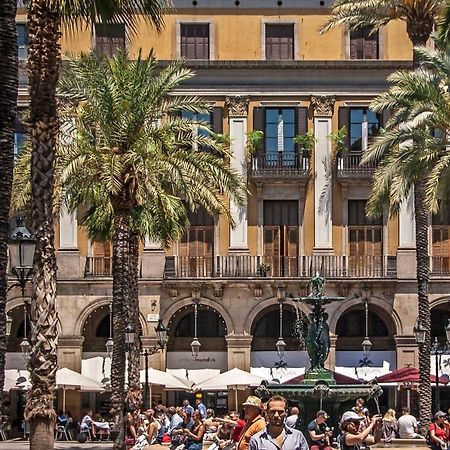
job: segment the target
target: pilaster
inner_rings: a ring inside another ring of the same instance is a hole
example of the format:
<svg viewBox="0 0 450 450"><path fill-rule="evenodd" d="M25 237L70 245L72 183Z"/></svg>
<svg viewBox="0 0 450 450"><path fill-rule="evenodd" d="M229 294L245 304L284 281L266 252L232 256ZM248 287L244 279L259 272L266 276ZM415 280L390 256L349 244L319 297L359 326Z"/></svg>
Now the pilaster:
<svg viewBox="0 0 450 450"><path fill-rule="evenodd" d="M236 367L246 371L250 371L250 360L252 336L246 335L226 335L227 346L228 368L229 370Z"/></svg>
<svg viewBox="0 0 450 450"><path fill-rule="evenodd" d="M58 341L57 350L58 348L58 363L59 367L65 367L70 369L76 372L81 373L82 350L82 346L84 337L80 336L59 336Z"/></svg>
<svg viewBox="0 0 450 450"><path fill-rule="evenodd" d="M141 262L142 278L161 278L163 277L165 261L165 254L163 249L160 243L146 238L145 240L143 252L141 258Z"/></svg>
<svg viewBox="0 0 450 450"><path fill-rule="evenodd" d="M65 206L61 206L59 221L59 244L57 257L58 269L58 277L65 279L70 278L82 278L82 272L80 256L77 239L77 224L76 211L70 213Z"/></svg>
<svg viewBox="0 0 450 450"><path fill-rule="evenodd" d="M330 334L330 346L329 355L325 363L326 369L334 371L335 370L336 360L336 345L338 336L331 333Z"/></svg>
<svg viewBox="0 0 450 450"><path fill-rule="evenodd" d="M332 130L332 120L335 98L330 96L311 96L311 102L314 113L314 135L316 139L314 157L314 193L315 217L314 252L318 253L333 254L332 239L332 150L331 141L328 137Z"/></svg>
<svg viewBox="0 0 450 450"><path fill-rule="evenodd" d="M398 278L405 278L410 279L416 277L416 264L415 241L415 230L414 207L414 194L412 188L407 197L401 206L399 216L399 247L397 253L397 274Z"/></svg>
<svg viewBox="0 0 450 450"><path fill-rule="evenodd" d="M418 350L417 345L415 340L415 336L411 335L402 335L398 336L395 336L396 347L397 357L397 368L401 368L410 365L413 367L418 367Z"/></svg>
<svg viewBox="0 0 450 450"><path fill-rule="evenodd" d="M227 97L225 102L228 108L229 125L229 129L231 144L231 152L233 156L231 160L231 166L242 178L246 185L247 179L247 156L246 143L247 121L249 97L237 96ZM230 228L230 243L229 252L240 253L248 253L247 224L247 205L240 207L234 201L230 201L230 207L231 215L235 223L235 228Z"/></svg>

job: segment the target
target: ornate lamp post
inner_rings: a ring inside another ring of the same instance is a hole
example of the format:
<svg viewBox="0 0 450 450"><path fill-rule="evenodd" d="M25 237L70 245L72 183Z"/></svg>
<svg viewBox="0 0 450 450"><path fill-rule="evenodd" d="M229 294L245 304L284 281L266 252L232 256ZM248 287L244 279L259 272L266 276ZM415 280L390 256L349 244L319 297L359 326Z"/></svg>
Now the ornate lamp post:
<svg viewBox="0 0 450 450"><path fill-rule="evenodd" d="M150 356L164 350L166 346L168 338L168 333L169 329L163 324L162 319L159 319L157 325L155 329L157 340L158 345L147 349L146 348L143 354L145 362L145 373L144 396L144 408L148 408L151 407L151 403L149 406L150 397L149 399L149 393L148 370L149 370L148 361L149 356Z"/></svg>
<svg viewBox="0 0 450 450"><path fill-rule="evenodd" d="M198 323L197 325L198 317L198 303L199 303L198 299L196 299L192 302L194 302L194 338L192 342L191 341L191 346L192 356L197 359L200 349L201 345L198 339L197 334L197 329Z"/></svg>
<svg viewBox="0 0 450 450"><path fill-rule="evenodd" d="M277 352L278 356L280 359L280 361L282 361L286 348L286 344L283 338L283 302L281 298L279 301L279 338L276 344Z"/></svg>
<svg viewBox="0 0 450 450"><path fill-rule="evenodd" d="M439 371L441 364L442 355L448 353L449 346L450 340L450 318L446 327L445 326L445 331L446 341L445 345L441 345L436 337L429 353L435 357L435 384L436 388L435 395L435 410L438 411L440 410L440 392L439 375ZM419 321L417 325L418 326L414 327L414 332L416 339L417 344L420 346L424 344L426 339L426 334L427 330Z"/></svg>
<svg viewBox="0 0 450 450"><path fill-rule="evenodd" d="M12 324L12 319L11 317L7 312L6 317L6 336L7 340L9 338L11 334Z"/></svg>
<svg viewBox="0 0 450 450"><path fill-rule="evenodd" d="M110 303L109 306L109 337L105 345L106 347L107 356L112 359L114 344L112 336L112 303Z"/></svg>

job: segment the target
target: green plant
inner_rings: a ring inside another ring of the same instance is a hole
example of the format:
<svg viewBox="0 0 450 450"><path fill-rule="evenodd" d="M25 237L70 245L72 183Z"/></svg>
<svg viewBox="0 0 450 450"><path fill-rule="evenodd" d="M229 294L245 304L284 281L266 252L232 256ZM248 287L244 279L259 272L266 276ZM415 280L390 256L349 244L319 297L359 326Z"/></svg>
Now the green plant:
<svg viewBox="0 0 450 450"><path fill-rule="evenodd" d="M254 131L247 132L246 135L247 140L246 145L247 153L249 160L262 146L262 145L264 137L264 132L259 130L252 130Z"/></svg>
<svg viewBox="0 0 450 450"><path fill-rule="evenodd" d="M210 131L211 136L218 144L222 145L228 149L230 148L231 144L231 138L229 134L217 133Z"/></svg>
<svg viewBox="0 0 450 450"><path fill-rule="evenodd" d="M300 135L296 135L294 138L294 142L300 146L301 150L305 153L310 153L312 148L317 141L312 130L308 132Z"/></svg>
<svg viewBox="0 0 450 450"><path fill-rule="evenodd" d="M331 133L326 137L330 138L333 142L335 147L335 155L340 155L343 153L348 151L347 140L346 141L347 135L347 130L346 126L342 126L338 131Z"/></svg>
<svg viewBox="0 0 450 450"><path fill-rule="evenodd" d="M265 274L271 270L271 266L269 264L265 263L261 263L259 266L259 270L261 274L264 273L266 273Z"/></svg>

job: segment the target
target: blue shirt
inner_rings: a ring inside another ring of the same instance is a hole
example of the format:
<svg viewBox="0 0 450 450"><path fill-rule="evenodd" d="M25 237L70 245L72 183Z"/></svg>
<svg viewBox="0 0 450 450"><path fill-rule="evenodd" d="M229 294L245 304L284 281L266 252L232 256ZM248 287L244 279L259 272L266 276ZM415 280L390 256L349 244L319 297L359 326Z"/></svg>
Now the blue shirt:
<svg viewBox="0 0 450 450"><path fill-rule="evenodd" d="M202 402L197 405L197 410L198 410L200 414L202 419L205 419L206 417L206 410L207 410L205 405Z"/></svg>
<svg viewBox="0 0 450 450"><path fill-rule="evenodd" d="M183 410L186 412L192 413L191 414L192 416L194 412L194 408L190 405L186 405L188 406L183 406Z"/></svg>
<svg viewBox="0 0 450 450"><path fill-rule="evenodd" d="M182 417L177 414L174 414L171 419L170 422L167 432L170 434L174 429L180 427L183 422L183 421Z"/></svg>
<svg viewBox="0 0 450 450"><path fill-rule="evenodd" d="M267 427L265 429L251 437L249 444L249 450L309 450L309 446L302 432L285 426L284 429L284 436L281 448L277 444L276 440L272 438L268 432Z"/></svg>

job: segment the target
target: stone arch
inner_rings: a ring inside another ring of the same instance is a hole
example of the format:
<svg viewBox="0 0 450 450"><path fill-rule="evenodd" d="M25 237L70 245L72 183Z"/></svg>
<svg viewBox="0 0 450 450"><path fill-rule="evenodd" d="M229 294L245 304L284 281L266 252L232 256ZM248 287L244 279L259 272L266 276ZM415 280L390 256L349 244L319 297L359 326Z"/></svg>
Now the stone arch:
<svg viewBox="0 0 450 450"><path fill-rule="evenodd" d="M277 302L260 310L253 320L249 333L253 336L251 350L254 351L274 351L276 342L279 336L279 304ZM283 307L283 338L286 344L286 351L297 351L301 349L301 345L294 335L294 324L297 320L296 307L292 302L284 302ZM307 317L303 311L301 311L303 327L305 331L309 322Z"/></svg>
<svg viewBox="0 0 450 450"><path fill-rule="evenodd" d="M234 334L234 325L230 315L227 311L221 304L217 302L201 296L200 300L200 304L203 305L208 306L214 310L221 315L225 322L228 334ZM177 311L184 307L192 304L192 297L188 297L177 301L168 308L161 316L164 324L168 324Z"/></svg>
<svg viewBox="0 0 450 450"><path fill-rule="evenodd" d="M401 319L398 314L385 299L374 297L369 298L369 310L372 309L389 325L393 325L392 332L392 336L403 334L403 328ZM341 303L337 309L332 313L329 321L330 331L331 333L336 334L336 328L339 318L349 310L359 306L363 305L363 301L361 297L355 297L357 298L347 299Z"/></svg>
<svg viewBox="0 0 450 450"><path fill-rule="evenodd" d="M9 301L7 307L7 311L6 311L12 320L11 327L11 333L7 341L7 352L21 352L20 345L24 337L25 331L25 311L24 313L25 304L22 297L21 297L12 305ZM28 310L26 322L27 326L26 331L28 341L30 341L31 325L29 314L29 305L27 308Z"/></svg>
<svg viewBox="0 0 450 450"><path fill-rule="evenodd" d="M277 297L272 297L257 303L249 312L245 321L244 328L244 334L251 334L251 331L254 320L256 319L259 313L265 309L274 305L278 305L278 301ZM305 305L299 302L298 306L301 312L307 317L310 312L309 308ZM293 302L288 299L285 300L285 305Z"/></svg>
<svg viewBox="0 0 450 450"><path fill-rule="evenodd" d="M434 299L430 302L431 318L431 338L433 342L437 338L442 344L446 344L446 338L445 329L449 323L450 315L450 298L447 296Z"/></svg>
<svg viewBox="0 0 450 450"><path fill-rule="evenodd" d="M12 297L7 300L6 309L7 313L13 309L19 306L24 305L25 301L26 298L29 303L31 303L31 298L30 296L26 296L22 297L23 296L18 296L16 297Z"/></svg>
<svg viewBox="0 0 450 450"><path fill-rule="evenodd" d="M82 336L84 326L86 321L98 308L102 307L107 306L111 303L112 299L111 297L105 297L101 298L97 298L89 302L87 306L83 309L77 318L74 327L74 336ZM139 311L140 323L142 330L143 336L149 335L149 329L146 321L144 316L141 311Z"/></svg>
<svg viewBox="0 0 450 450"><path fill-rule="evenodd" d="M201 344L201 350L206 351L227 351L227 346L226 337L228 332L225 319L215 307L200 301L198 308L198 337ZM194 336L194 307L191 301L183 306L179 307L167 322L169 330L169 338L167 350L169 352L179 351L184 352L191 350L190 344Z"/></svg>

